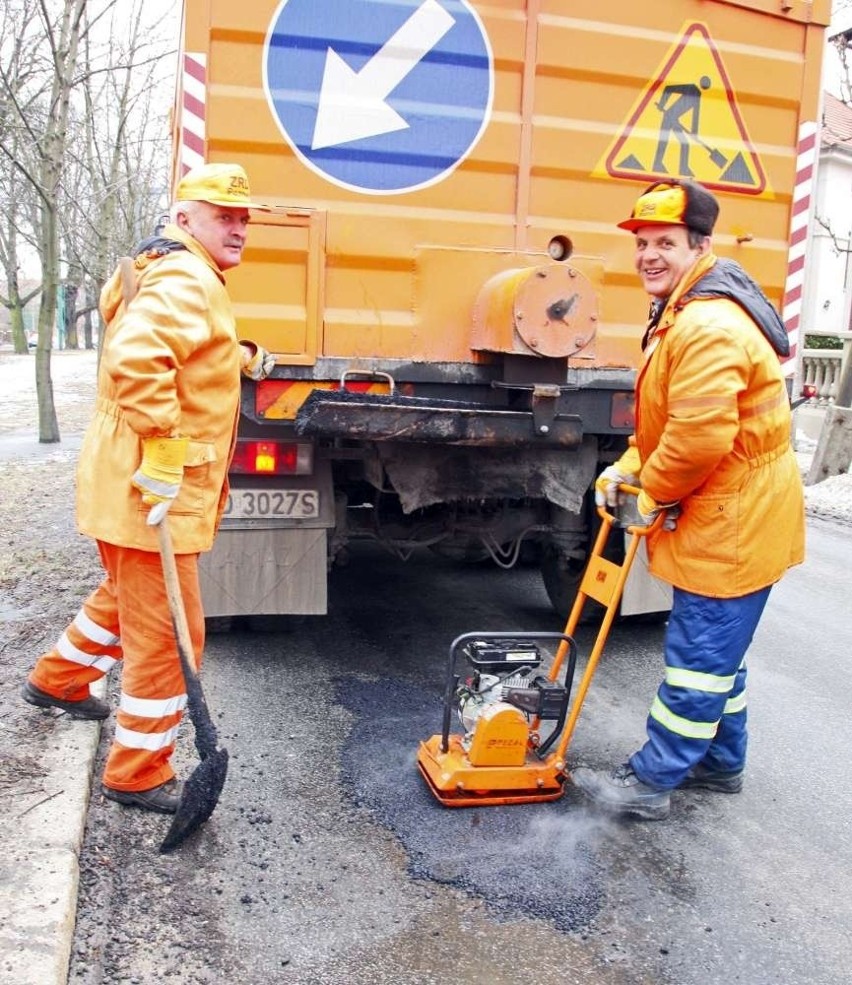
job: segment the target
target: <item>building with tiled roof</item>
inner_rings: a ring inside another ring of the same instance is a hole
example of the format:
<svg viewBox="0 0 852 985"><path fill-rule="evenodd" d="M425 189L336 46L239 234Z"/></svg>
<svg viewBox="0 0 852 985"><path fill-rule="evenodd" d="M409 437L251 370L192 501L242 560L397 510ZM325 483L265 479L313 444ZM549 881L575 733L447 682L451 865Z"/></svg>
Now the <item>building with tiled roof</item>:
<svg viewBox="0 0 852 985"><path fill-rule="evenodd" d="M812 243L807 260L806 296L803 323L805 333L816 330L835 333L849 330L852 295L852 108L830 92L823 93L819 159L814 193L815 199Z"/></svg>
<svg viewBox="0 0 852 985"><path fill-rule="evenodd" d="M825 91L822 118L821 143L823 148L829 148L842 145L852 152L852 109L831 93Z"/></svg>

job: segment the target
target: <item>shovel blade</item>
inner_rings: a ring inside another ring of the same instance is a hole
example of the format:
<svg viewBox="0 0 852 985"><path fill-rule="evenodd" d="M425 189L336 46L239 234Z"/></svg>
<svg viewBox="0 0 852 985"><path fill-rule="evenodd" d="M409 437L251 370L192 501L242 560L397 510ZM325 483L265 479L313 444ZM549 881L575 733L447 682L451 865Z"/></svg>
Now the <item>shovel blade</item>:
<svg viewBox="0 0 852 985"><path fill-rule="evenodd" d="M169 830L160 847L160 853L169 853L180 845L211 816L218 802L226 777L228 765L228 752L224 749L218 749L201 761L185 783L180 803Z"/></svg>

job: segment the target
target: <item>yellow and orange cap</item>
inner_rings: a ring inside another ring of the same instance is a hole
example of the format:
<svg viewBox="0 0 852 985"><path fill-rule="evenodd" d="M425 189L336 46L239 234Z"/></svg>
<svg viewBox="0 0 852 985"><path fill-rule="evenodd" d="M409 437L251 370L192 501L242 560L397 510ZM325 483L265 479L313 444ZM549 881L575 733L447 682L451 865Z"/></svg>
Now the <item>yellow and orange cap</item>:
<svg viewBox="0 0 852 985"><path fill-rule="evenodd" d="M212 163L202 165L187 172L178 184L175 196L176 201L204 201L218 206L236 208L244 208L270 211L268 206L251 201L249 181L245 170L238 164Z"/></svg>
<svg viewBox="0 0 852 985"><path fill-rule="evenodd" d="M647 188L637 200L630 217L619 223L618 227L633 232L646 225L681 225L695 230L706 237L711 235L719 213L719 204L715 197L698 183L682 180L672 180L655 183Z"/></svg>

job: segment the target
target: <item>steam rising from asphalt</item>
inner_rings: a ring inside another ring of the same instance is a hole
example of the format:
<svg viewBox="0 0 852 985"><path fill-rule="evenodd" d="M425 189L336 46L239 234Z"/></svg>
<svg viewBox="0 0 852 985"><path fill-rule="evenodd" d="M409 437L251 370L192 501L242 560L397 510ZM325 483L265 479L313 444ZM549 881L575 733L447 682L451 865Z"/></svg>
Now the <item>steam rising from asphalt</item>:
<svg viewBox="0 0 852 985"><path fill-rule="evenodd" d="M448 808L437 801L415 767L418 744L437 732L439 725L434 698L398 680L349 678L338 682L338 701L352 713L353 726L342 752L342 781L352 803L396 836L406 853L412 877L450 885L484 900L490 908L508 916L538 917L568 931L588 927L603 904L602 850L613 829L613 822L591 813L571 789L558 801L522 805Z"/></svg>

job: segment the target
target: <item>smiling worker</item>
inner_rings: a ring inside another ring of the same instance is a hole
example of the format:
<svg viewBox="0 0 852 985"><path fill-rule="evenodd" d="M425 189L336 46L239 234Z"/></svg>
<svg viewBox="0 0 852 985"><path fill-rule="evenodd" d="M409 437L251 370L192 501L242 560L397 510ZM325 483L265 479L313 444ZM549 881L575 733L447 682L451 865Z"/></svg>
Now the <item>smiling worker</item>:
<svg viewBox="0 0 852 985"><path fill-rule="evenodd" d="M778 314L749 275L736 262L713 255L711 236L720 210L716 198L699 184L684 180L655 182L638 199L630 217L617 225L635 234L635 267L651 300L650 318L642 342L644 361L636 381L636 431L626 454L597 478L596 502L616 505L618 483L641 484L637 505L644 523L651 523L660 510L669 510L667 524L647 536L651 572L673 585L673 603L664 643L666 672L648 716L646 744L611 773L582 768L572 771L572 781L603 809L647 819L664 819L670 811L670 790L692 786L730 794L741 791L746 758L746 654L773 584L804 557L804 509L802 483L790 440L791 422L789 399L778 357L789 355L789 340Z"/></svg>

